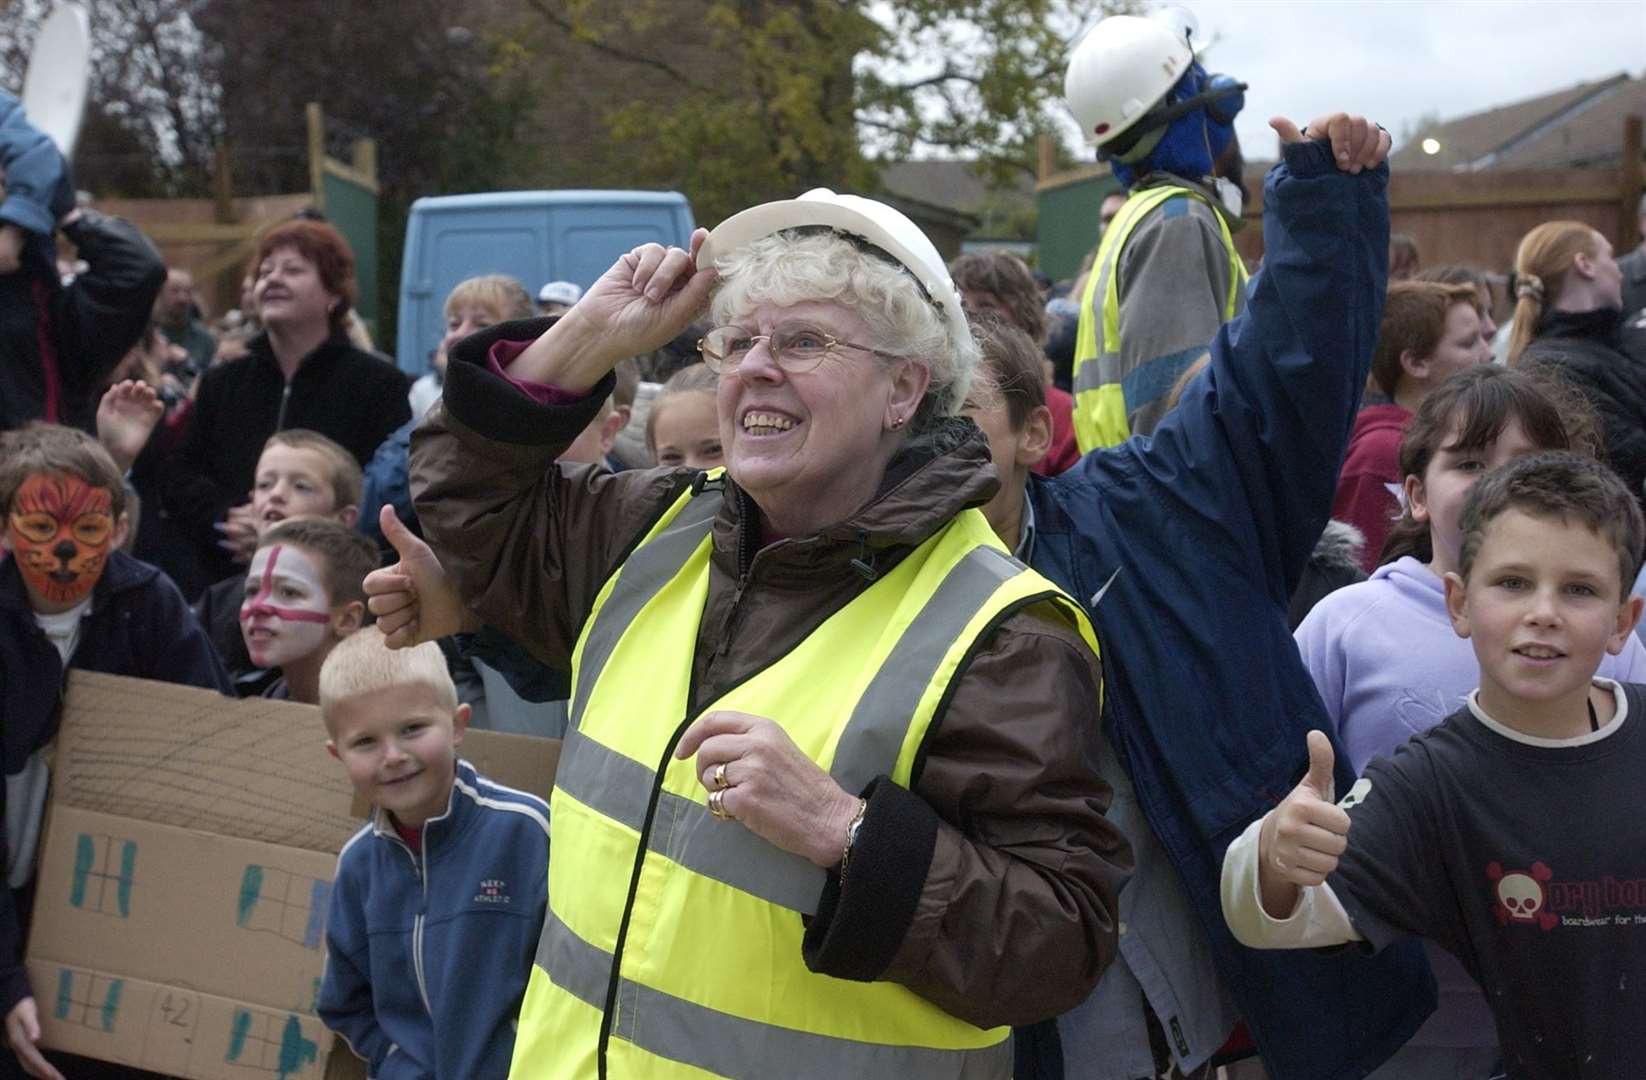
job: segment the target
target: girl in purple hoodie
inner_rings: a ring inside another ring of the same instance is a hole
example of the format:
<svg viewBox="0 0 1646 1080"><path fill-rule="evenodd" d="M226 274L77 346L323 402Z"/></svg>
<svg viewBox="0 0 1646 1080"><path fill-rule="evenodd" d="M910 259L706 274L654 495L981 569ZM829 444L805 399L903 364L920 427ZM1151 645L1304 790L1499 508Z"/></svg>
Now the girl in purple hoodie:
<svg viewBox="0 0 1646 1080"><path fill-rule="evenodd" d="M1371 579L1339 590L1322 599L1295 631L1298 647L1358 774L1373 756L1388 755L1410 736L1426 730L1460 707L1478 683L1478 664L1468 641L1456 635L1445 608L1442 576L1457 567L1460 543L1459 514L1465 496L1479 477L1525 454L1556 449L1595 454L1597 439L1593 412L1565 385L1519 371L1487 364L1457 373L1422 400L1399 451L1404 511L1386 541ZM1374 1074L1372 1080L1482 1080L1494 1074L1497 1052L1492 1020L1482 994L1458 962L1438 948L1429 949L1442 995L1439 1009L1401 1052ZM1646 681L1646 648L1632 635L1620 655L1606 657L1597 674L1622 681Z"/></svg>

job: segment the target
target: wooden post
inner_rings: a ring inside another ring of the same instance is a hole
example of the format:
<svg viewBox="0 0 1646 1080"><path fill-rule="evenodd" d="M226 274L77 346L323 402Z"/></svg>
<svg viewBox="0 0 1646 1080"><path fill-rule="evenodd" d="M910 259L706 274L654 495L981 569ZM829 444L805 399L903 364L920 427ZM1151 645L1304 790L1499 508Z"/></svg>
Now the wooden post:
<svg viewBox="0 0 1646 1080"><path fill-rule="evenodd" d="M233 188L229 152L226 143L220 140L215 144L214 151L213 189L214 195L214 220L222 225L235 222L235 208L233 202Z"/></svg>
<svg viewBox="0 0 1646 1080"><path fill-rule="evenodd" d="M1638 114L1625 117L1620 190L1622 204L1621 209L1618 252L1632 251L1640 242L1640 200L1646 182L1643 178L1643 119Z"/></svg>
<svg viewBox="0 0 1646 1080"><path fill-rule="evenodd" d="M306 106L307 137L311 191L315 210L325 213L324 187L324 162L326 154L323 111L319 102L309 102Z"/></svg>
<svg viewBox="0 0 1646 1080"><path fill-rule="evenodd" d="M377 147L374 139L367 138L355 139L352 147L353 167L376 183L377 177Z"/></svg>
<svg viewBox="0 0 1646 1080"><path fill-rule="evenodd" d="M1055 150L1051 135L1043 134L1037 137L1037 180L1043 182L1051 176L1055 169Z"/></svg>

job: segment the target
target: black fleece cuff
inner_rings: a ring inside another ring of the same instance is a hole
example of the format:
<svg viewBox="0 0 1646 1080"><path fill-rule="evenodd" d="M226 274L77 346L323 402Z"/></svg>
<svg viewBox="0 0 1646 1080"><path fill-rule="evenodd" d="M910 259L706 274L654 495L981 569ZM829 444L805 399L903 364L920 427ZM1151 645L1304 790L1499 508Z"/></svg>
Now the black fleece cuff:
<svg viewBox="0 0 1646 1080"><path fill-rule="evenodd" d="M532 341L554 323L553 317L503 322L464 339L451 350L443 393L445 409L464 426L498 442L532 446L571 442L598 414L615 385L615 375L609 372L583 399L564 405L540 405L487 367L487 359L493 345L500 341Z"/></svg>
<svg viewBox="0 0 1646 1080"><path fill-rule="evenodd" d="M923 891L935 847L939 821L936 811L922 799L882 775L863 792L869 804L851 853L847 874L851 888L845 891L835 873L829 875L818 911L807 926L803 942L803 956L811 971L844 979L869 982L878 979L894 959L907 934Z"/></svg>
<svg viewBox="0 0 1646 1080"><path fill-rule="evenodd" d="M32 996L32 991L24 966L18 965L0 969L0 1017L8 1016L19 1001Z"/></svg>

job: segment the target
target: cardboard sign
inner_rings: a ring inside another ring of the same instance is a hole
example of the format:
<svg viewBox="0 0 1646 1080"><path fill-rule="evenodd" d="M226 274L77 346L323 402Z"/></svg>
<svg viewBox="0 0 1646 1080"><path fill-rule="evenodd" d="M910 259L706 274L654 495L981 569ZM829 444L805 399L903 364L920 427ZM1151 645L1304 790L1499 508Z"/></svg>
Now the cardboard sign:
<svg viewBox="0 0 1646 1080"><path fill-rule="evenodd" d="M27 960L46 1047L198 1080L337 1080L364 1076L364 1068L313 1013L324 964L324 924L338 849L361 825L344 767L328 754L318 708L285 702L230 699L196 688L72 671L52 771L52 788ZM559 751L558 741L472 730L461 748L481 772L506 785L548 796Z"/></svg>

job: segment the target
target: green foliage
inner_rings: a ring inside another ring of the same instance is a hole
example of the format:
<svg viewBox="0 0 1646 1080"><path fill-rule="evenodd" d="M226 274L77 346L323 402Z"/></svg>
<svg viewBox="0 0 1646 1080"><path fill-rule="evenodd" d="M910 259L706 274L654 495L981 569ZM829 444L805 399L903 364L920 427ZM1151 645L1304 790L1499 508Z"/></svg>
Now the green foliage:
<svg viewBox="0 0 1646 1080"><path fill-rule="evenodd" d="M863 190L875 185L875 161L944 151L976 159L984 176L999 180L1033 173L1036 136L1057 131L1065 52L1078 30L1102 13L1137 7L1129 0L909 0L891 4L861 0L651 0L615 5L585 0L529 0L529 6L561 40L578 43L585 56L632 71L634 91L627 102L604 111L612 162L637 186L673 186L688 193L700 220L710 223L753 203L821 185Z"/></svg>

